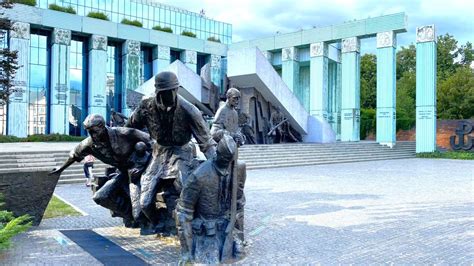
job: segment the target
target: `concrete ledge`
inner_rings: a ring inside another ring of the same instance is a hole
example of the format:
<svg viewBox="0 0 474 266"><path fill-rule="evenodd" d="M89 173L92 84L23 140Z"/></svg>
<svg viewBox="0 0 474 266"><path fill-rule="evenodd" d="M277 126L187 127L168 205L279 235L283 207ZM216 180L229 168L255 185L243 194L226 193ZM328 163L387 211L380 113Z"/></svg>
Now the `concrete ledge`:
<svg viewBox="0 0 474 266"><path fill-rule="evenodd" d="M109 37L117 38L117 24L113 22L98 19L87 17L83 17L82 30L82 32L92 34L103 35Z"/></svg>
<svg viewBox="0 0 474 266"><path fill-rule="evenodd" d="M43 12L43 25L48 26L53 28L56 27L63 28L78 32L82 31L82 21L83 17L68 13L45 9Z"/></svg>

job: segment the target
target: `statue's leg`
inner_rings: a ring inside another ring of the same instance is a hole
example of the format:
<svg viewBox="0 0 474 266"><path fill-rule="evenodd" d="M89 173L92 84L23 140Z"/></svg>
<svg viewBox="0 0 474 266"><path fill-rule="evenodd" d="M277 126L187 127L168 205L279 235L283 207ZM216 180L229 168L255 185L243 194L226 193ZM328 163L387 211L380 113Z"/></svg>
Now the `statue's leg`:
<svg viewBox="0 0 474 266"><path fill-rule="evenodd" d="M130 200L128 196L128 191L124 191L123 186L124 179L127 178L121 173L117 173L109 180L94 194L93 199L97 204L111 210L116 215L122 217L126 219L132 219L131 212L131 205Z"/></svg>
<svg viewBox="0 0 474 266"><path fill-rule="evenodd" d="M156 206L155 207L156 194L158 189L158 185L161 173L162 167L159 158L154 158L143 175L142 175L140 183L141 183L140 203L140 207L145 216L156 226L159 222L159 218Z"/></svg>

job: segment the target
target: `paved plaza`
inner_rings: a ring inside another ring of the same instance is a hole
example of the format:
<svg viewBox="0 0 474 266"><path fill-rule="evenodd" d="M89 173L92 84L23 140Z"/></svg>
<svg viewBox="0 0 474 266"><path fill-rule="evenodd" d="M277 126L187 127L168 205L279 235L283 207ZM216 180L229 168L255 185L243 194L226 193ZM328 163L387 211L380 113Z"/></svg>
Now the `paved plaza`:
<svg viewBox="0 0 474 266"><path fill-rule="evenodd" d="M403 264L474 264L474 182L474 162L456 160L406 159L402 160L382 161L257 170L248 171L246 187L246 236L248 243L248 256L239 263L277 264L350 264L388 263ZM175 238L159 238L155 236L140 236L137 229L122 228L120 219L110 217L109 212L93 203L90 190L83 185L58 185L55 193L82 211L84 216L60 218L44 220L41 225L15 238L13 248L0 256L0 264L101 265L99 261L61 233L60 229L90 229L150 264L177 262L178 244Z"/></svg>

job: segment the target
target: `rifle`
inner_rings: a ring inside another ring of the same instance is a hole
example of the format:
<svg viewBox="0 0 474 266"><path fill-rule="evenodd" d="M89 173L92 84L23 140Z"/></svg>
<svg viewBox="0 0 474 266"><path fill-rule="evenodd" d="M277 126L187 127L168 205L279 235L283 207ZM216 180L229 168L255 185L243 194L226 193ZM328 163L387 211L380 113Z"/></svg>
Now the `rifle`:
<svg viewBox="0 0 474 266"><path fill-rule="evenodd" d="M237 179L237 167L238 151L238 147L237 149L232 164L231 179L232 189L231 208L230 219L229 223L226 228L225 232L226 236L224 242L221 257L221 263L225 262L226 263L230 263L229 259L233 259L233 246L234 240L233 233L235 225L236 220L237 204L237 188L238 184Z"/></svg>
<svg viewBox="0 0 474 266"><path fill-rule="evenodd" d="M270 136L273 132L275 130L281 125L289 119L286 118L284 119L276 125L270 129L270 130L267 134L267 136Z"/></svg>

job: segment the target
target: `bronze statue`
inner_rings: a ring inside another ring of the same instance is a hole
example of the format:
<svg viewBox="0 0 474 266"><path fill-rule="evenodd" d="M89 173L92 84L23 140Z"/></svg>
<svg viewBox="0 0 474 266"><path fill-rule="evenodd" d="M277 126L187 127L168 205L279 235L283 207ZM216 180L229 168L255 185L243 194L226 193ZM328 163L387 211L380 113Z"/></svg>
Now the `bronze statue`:
<svg viewBox="0 0 474 266"><path fill-rule="evenodd" d="M112 128L113 127L123 127L125 124L128 118L124 115L122 113L118 112L115 111L114 108L111 108L110 120Z"/></svg>
<svg viewBox="0 0 474 266"><path fill-rule="evenodd" d="M219 108L216 113L211 129L211 133L215 141L218 142L225 132L231 135L239 146L243 144L245 140L243 135L240 131L238 120L238 114L236 110L235 110L239 105L241 95L239 91L235 88L230 88L226 94L227 99L224 105Z"/></svg>
<svg viewBox="0 0 474 266"><path fill-rule="evenodd" d="M142 100L129 119L126 126L141 129L146 127L152 137L156 142L153 147L152 159L147 168L141 177L141 185L140 206L142 211L152 223L152 231L167 233L173 233L175 229L175 223L172 217L182 184L193 169L194 161L192 150L194 144L190 143L192 135L195 138L201 150L209 159L215 156L215 143L210 134L206 123L202 117L201 112L193 105L177 94L180 84L175 74L171 72L162 72L155 76L155 96ZM154 202L158 199L158 203Z"/></svg>
<svg viewBox="0 0 474 266"><path fill-rule="evenodd" d="M232 188L237 173L232 171L231 163L235 160L237 146L232 137L225 133L217 145L217 156L213 159L208 160L199 166L188 178L184 184L176 209L176 221L178 229L178 235L180 239L182 256L181 263L197 263L208 264L229 263L242 258L241 245L241 240L234 225L236 221L232 214L235 210L232 206L232 199L236 191ZM237 209L243 208L243 204L237 205ZM245 173L245 168L238 172Z"/></svg>
<svg viewBox="0 0 474 266"><path fill-rule="evenodd" d="M271 128L267 134L269 136L273 136L273 143L282 143L290 141L293 142L299 142L297 138L292 134L290 126L288 122L288 118L285 117L278 106L276 106L275 111L271 114L270 121Z"/></svg>
<svg viewBox="0 0 474 266"><path fill-rule="evenodd" d="M252 126L250 121L250 117L249 115L245 113L241 113L240 115L239 113L239 124L240 132L244 135L246 144L256 144L255 133L255 131Z"/></svg>
<svg viewBox="0 0 474 266"><path fill-rule="evenodd" d="M152 145L152 141L148 134L135 129L118 127L107 127L104 118L97 114L89 114L83 123L90 136L84 140L71 151L69 158L60 168L52 171L50 175L60 174L73 163L82 161L86 156L90 154L105 163L115 167L117 170L106 178L110 179L94 193L93 199L96 203L111 210L114 216L119 216L123 218L126 225L131 225L133 221L130 198L129 199L128 184L129 181L128 172L130 165L129 159L135 150L135 145L140 142L144 144L147 150L151 150Z"/></svg>

